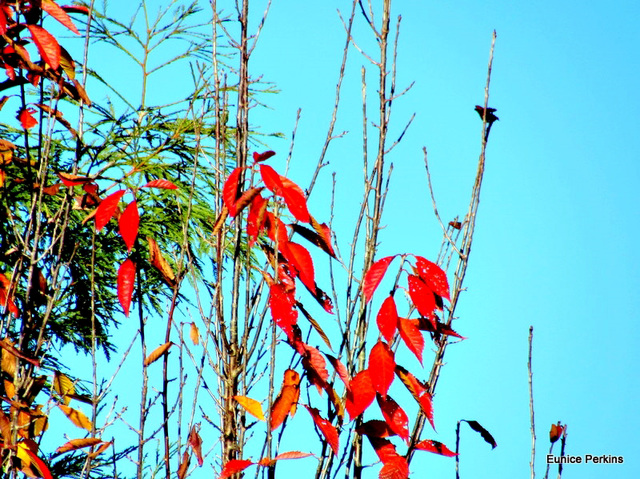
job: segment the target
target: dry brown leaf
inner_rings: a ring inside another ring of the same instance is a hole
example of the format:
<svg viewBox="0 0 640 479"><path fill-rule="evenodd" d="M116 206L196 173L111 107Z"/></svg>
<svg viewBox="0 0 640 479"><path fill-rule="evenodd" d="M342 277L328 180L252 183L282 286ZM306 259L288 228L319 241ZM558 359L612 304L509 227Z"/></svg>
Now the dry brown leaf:
<svg viewBox="0 0 640 479"><path fill-rule="evenodd" d="M147 236L149 251L149 257L150 261L155 268L159 270L164 280L170 287L174 287L176 284L176 277L171 267L162 255L156 241L151 236Z"/></svg>
<svg viewBox="0 0 640 479"><path fill-rule="evenodd" d="M189 466L190 460L190 456L187 449L186 451L185 449L182 460L177 472L178 479L184 479L185 476Z"/></svg>
<svg viewBox="0 0 640 479"><path fill-rule="evenodd" d="M69 441L61 446L57 448L55 452L59 454L70 451L92 446L96 445L103 442L100 438L83 438L79 439L73 439Z"/></svg>
<svg viewBox="0 0 640 479"><path fill-rule="evenodd" d="M157 348L151 353L150 353L144 361L144 366L148 366L159 359L163 355L165 354L174 343L170 341L162 345Z"/></svg>

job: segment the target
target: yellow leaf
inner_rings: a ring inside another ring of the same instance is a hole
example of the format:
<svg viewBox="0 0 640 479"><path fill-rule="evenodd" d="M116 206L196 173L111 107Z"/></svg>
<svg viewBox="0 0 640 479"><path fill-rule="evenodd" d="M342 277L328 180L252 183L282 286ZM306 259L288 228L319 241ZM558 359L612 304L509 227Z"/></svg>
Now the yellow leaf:
<svg viewBox="0 0 640 479"><path fill-rule="evenodd" d="M254 399L244 396L234 396L234 398L245 410L258 419L262 421L266 420L262 410L260 402Z"/></svg>
<svg viewBox="0 0 640 479"><path fill-rule="evenodd" d="M65 405L68 405L70 401L69 395L75 394L75 390L74 385L70 378L63 374L58 371L56 371L54 375L53 387L55 392L61 397Z"/></svg>
<svg viewBox="0 0 640 479"><path fill-rule="evenodd" d="M91 421L86 417L82 411L74 409L64 405L60 404L58 407L62 410L65 415L78 427L91 431L92 427Z"/></svg>
<svg viewBox="0 0 640 479"><path fill-rule="evenodd" d="M96 445L103 442L100 438L84 438L80 439L74 439L69 441L56 449L55 453L62 453L87 447Z"/></svg>
<svg viewBox="0 0 640 479"><path fill-rule="evenodd" d="M6 380L5 378L4 383L5 392L8 399L13 399L15 395L15 387L12 381Z"/></svg>
<svg viewBox="0 0 640 479"><path fill-rule="evenodd" d="M163 355L164 355L173 344L172 342L168 342L156 348L152 353L150 353L144 361L144 366L148 366L159 359Z"/></svg>
<svg viewBox="0 0 640 479"><path fill-rule="evenodd" d="M199 343L199 331L195 323L192 322L190 326L190 337L194 345L198 345Z"/></svg>

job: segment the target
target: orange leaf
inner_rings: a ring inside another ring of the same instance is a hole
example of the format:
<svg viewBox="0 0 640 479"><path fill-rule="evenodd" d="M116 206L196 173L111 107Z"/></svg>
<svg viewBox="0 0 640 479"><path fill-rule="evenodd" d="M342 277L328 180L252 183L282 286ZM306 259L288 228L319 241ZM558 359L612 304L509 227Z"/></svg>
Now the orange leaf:
<svg viewBox="0 0 640 479"><path fill-rule="evenodd" d="M558 424L552 424L551 426L549 436L550 434L550 443L554 443L562 436L564 429L564 428L559 421ZM478 429L473 428L476 430Z"/></svg>
<svg viewBox="0 0 640 479"><path fill-rule="evenodd" d="M327 420L322 417L317 409L305 405L306 408L311 415L316 425L321 432L325 439L327 444L330 446L334 454L338 456L339 448L339 436L336 428Z"/></svg>
<svg viewBox="0 0 640 479"><path fill-rule="evenodd" d="M299 397L300 391L299 387L300 377L298 373L292 369L287 369L284 374L283 383L280 393L274 402L271 409L270 424L270 429L274 430L280 426L284 421L288 413L293 417Z"/></svg>
<svg viewBox="0 0 640 479"><path fill-rule="evenodd" d="M52 0L42 0L41 3L42 9L74 33L79 34L78 30L67 13L58 5Z"/></svg>
<svg viewBox="0 0 640 479"><path fill-rule="evenodd" d="M415 445L415 449L422 450L445 456L452 457L458 455L446 447L443 443L433 440L423 440Z"/></svg>
<svg viewBox="0 0 640 479"><path fill-rule="evenodd" d="M80 439L74 439L69 441L61 446L57 448L55 452L59 454L70 451L92 446L96 445L103 442L100 438L82 438Z"/></svg>
<svg viewBox="0 0 640 479"><path fill-rule="evenodd" d="M170 341L158 347L145 358L144 362L144 366L148 366L159 359L162 356L167 353L169 349L174 343Z"/></svg>
<svg viewBox="0 0 640 479"><path fill-rule="evenodd" d="M195 454L198 461L199 466L203 466L202 445L202 440L197 430L196 424L191 429L188 439L188 443L192 448Z"/></svg>
<svg viewBox="0 0 640 479"><path fill-rule="evenodd" d="M190 337L194 345L198 345L199 343L199 331L196 324L192 321L190 324Z"/></svg>
<svg viewBox="0 0 640 479"><path fill-rule="evenodd" d="M11 287L11 281L2 273L0 273L0 307L4 309L5 308L17 318L19 317L19 310L15 304L13 300L13 290Z"/></svg>
<svg viewBox="0 0 640 479"><path fill-rule="evenodd" d="M184 479L188 470L190 462L190 456L188 450L185 450L180 464L177 473L178 479Z"/></svg>
<svg viewBox="0 0 640 479"><path fill-rule="evenodd" d="M312 456L314 455L310 453L306 453L298 451L289 451L276 455L278 456L274 457L272 461L291 459L298 459Z"/></svg>
<svg viewBox="0 0 640 479"><path fill-rule="evenodd" d="M117 284L118 298L126 317L129 316L130 307L133 294L136 272L136 264L130 259L126 259L119 268L118 275Z"/></svg>
<svg viewBox="0 0 640 479"><path fill-rule="evenodd" d="M369 372L368 370L364 370L355 375L350 382L350 386L347 392L346 404L346 408L349 414L350 420L354 419L365 411L373 401L375 398L375 390L373 387Z"/></svg>
<svg viewBox="0 0 640 479"><path fill-rule="evenodd" d="M18 113L17 118L20 122L23 128L27 130L33 127L38 124L38 121L33 117L33 113L36 111L32 108L21 108Z"/></svg>
<svg viewBox="0 0 640 479"><path fill-rule="evenodd" d="M120 234L130 253L137 237L139 228L139 214L135 198L125 209L118 221Z"/></svg>
<svg viewBox="0 0 640 479"><path fill-rule="evenodd" d="M100 231L111 219L115 213L119 202L126 190L119 190L109 195L101 201L97 208L95 216L95 223L96 231Z"/></svg>
<svg viewBox="0 0 640 479"><path fill-rule="evenodd" d="M150 188L169 189L174 190L179 188L173 183L165 179L157 179L149 182L145 184L142 188Z"/></svg>
<svg viewBox="0 0 640 479"><path fill-rule="evenodd" d="M366 303L371 300L374 292L383 278L390 263L395 257L395 255L383 258L373 263L365 275L362 282L362 288L365 300Z"/></svg>
<svg viewBox="0 0 640 479"><path fill-rule="evenodd" d="M236 459L228 461L224 466L218 479L224 479L228 478L237 473L242 471L251 465L256 464L249 460Z"/></svg>
<svg viewBox="0 0 640 479"><path fill-rule="evenodd" d="M258 419L262 421L266 420L259 401L246 396L234 396L234 398L245 410Z"/></svg>
<svg viewBox="0 0 640 479"><path fill-rule="evenodd" d="M36 25L28 24L27 27L38 50L42 58L52 69L57 70L60 64L61 51L60 46L54 36L52 35L46 30Z"/></svg>
<svg viewBox="0 0 640 479"><path fill-rule="evenodd" d="M74 409L63 404L59 404L58 406L62 411L77 427L85 429L91 432L92 428L91 421L86 417L82 411Z"/></svg>
<svg viewBox="0 0 640 479"><path fill-rule="evenodd" d="M369 364L368 368L373 388L384 397L386 397L387 392L394 378L394 373L396 364L394 359L394 355L386 343L382 341L378 341L371 351L369 357Z"/></svg>

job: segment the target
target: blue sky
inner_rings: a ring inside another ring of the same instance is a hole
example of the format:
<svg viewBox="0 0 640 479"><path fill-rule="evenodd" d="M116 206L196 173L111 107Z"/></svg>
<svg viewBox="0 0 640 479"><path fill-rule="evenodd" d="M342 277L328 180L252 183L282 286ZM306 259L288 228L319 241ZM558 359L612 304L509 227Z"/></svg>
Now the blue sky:
<svg viewBox="0 0 640 479"><path fill-rule="evenodd" d="M413 113L417 116L399 146L388 156L394 167L378 257L399 253L415 253L434 259L442 238L427 192L422 147L427 148L439 211L445 221L466 213L480 147L481 123L472 107L483 102L487 62L492 30L498 31L489 101L501 119L492 129L473 249L455 329L469 339L449 348L435 399L436 434L428 430L423 436L454 446L457 420L474 418L491 431L499 444L495 451L468 430L463 431L461 478L526 477L529 473L530 442L527 370L528 326L534 325L534 387L538 444L537 475L542 478L550 424L559 421L568 424L567 454L624 455L624 465L575 465L565 468L564 478L639 477L640 468L635 434L640 425L636 410L638 353L639 255L637 247L640 158L639 32L637 23L640 7L633 1L599 2L441 2L395 1L392 16L402 15L398 60L398 91L416 81L410 92L395 102L390 137L397 137ZM289 177L305 186L318 159L330 118L345 34L335 9L348 16L349 2L275 0L251 62L252 72L275 84L281 93L263 98L270 108L253 110L252 123L266 132L283 132L286 139L267 138L265 148L279 152L271 164L282 171L298 107L302 109ZM377 79L367 60L351 49L336 131L348 133L331 144L324 169L309 206L321 220L329 219L328 196L333 171L337 179L335 228L341 250L348 249L361 183L361 120L360 67L366 65L371 100ZM412 466L413 477L454 477L453 460L424 453ZM304 410L296 416L297 428L288 428L283 447L301 448L295 433L312 427ZM359 18L354 34L359 46L372 53L375 46ZM186 81L184 76L159 77L155 86L168 93ZM278 475L294 474L303 462L291 461L278 465ZM255 16L264 10L264 1L252 6Z"/></svg>

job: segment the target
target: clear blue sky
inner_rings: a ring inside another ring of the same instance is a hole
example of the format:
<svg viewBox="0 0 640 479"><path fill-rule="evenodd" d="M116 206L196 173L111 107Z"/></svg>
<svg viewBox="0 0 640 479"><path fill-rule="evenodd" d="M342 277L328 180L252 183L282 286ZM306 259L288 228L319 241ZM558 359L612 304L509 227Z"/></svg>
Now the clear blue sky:
<svg viewBox="0 0 640 479"><path fill-rule="evenodd" d="M414 89L395 102L390 137L395 138L415 111L417 117L400 145L389 155L394 167L379 255L411 252L435 259L442 235L430 205L421 149L427 146L440 213L447 220L466 212L480 146L480 121L472 107L483 102L487 61L492 31L497 30L490 105L497 108L500 119L491 132L477 228L456 329L469 339L450 348L435 399L436 434L423 434L454 447L456 421L474 418L492 432L499 445L494 451L468 430L463 431L461 477L469 479L528 477L530 452L529 407L526 361L528 327L534 325L534 387L538 441L537 476L543 477L549 426L559 420L568 425L567 454L623 455L626 463L615 466L567 466L563 478L640 477L637 437L640 421L636 408L638 392L639 288L638 220L640 175L640 34L637 25L640 8L635 1L584 2L394 1L393 16L402 15L398 63L398 90L415 81ZM280 152L272 164L282 169L297 108L302 110L289 177L304 185L316 163L329 122L345 34L335 9L348 16L349 1L275 0L251 63L252 73L274 83L282 92L264 99L271 109L254 111L253 123L267 132L284 132L286 140L269 139L266 147ZM337 173L336 231L340 248L347 249L359 193L352 185L361 178L360 67L368 62L352 49L336 131L349 133L331 144L324 172L310 202L312 211L327 219L331 172ZM453 460L425 453L412 463L413 477L454 477ZM370 52L374 46L359 19L355 39ZM278 475L298 471L302 463L292 461L278 465ZM164 91L174 89L184 77L162 78ZM284 440L299 450L300 442L291 427ZM301 430L311 426L303 411L296 416ZM264 2L255 2L254 14L263 12ZM367 80L372 86L377 79L370 69Z"/></svg>

